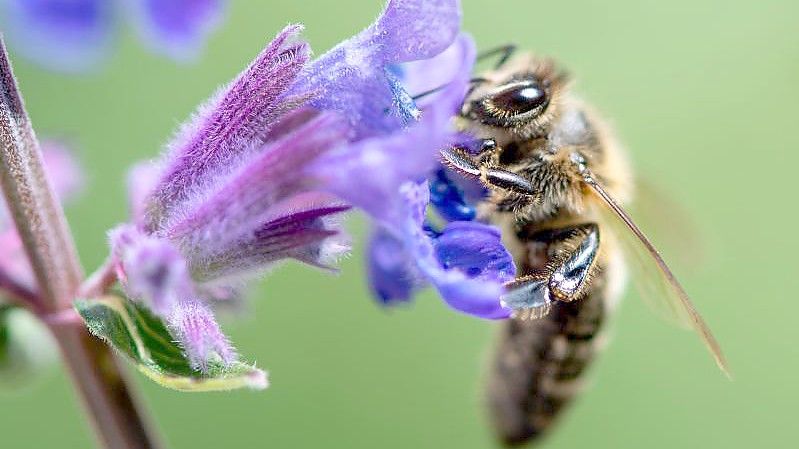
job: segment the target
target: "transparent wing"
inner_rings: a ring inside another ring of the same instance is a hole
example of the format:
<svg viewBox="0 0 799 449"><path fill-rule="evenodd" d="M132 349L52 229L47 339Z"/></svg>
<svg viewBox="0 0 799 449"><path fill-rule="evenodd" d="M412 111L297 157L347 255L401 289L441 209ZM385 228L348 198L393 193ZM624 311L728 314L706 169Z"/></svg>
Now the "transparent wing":
<svg viewBox="0 0 799 449"><path fill-rule="evenodd" d="M681 323L685 323L699 335L721 370L729 377L730 375L725 358L717 341L689 298L684 289L655 247L627 213L593 177L586 176L585 181L600 200L601 210L606 222L620 241L626 254L635 258L630 265L641 273L633 278L641 286L642 295L650 301L656 304L656 308L661 310Z"/></svg>
<svg viewBox="0 0 799 449"><path fill-rule="evenodd" d="M685 208L677 202L661 189L646 178L638 178L636 182L636 190L634 200L628 209L643 229L647 229L650 236L664 247L668 249L667 254L672 263L690 270L699 268L704 260L706 254L700 229Z"/></svg>

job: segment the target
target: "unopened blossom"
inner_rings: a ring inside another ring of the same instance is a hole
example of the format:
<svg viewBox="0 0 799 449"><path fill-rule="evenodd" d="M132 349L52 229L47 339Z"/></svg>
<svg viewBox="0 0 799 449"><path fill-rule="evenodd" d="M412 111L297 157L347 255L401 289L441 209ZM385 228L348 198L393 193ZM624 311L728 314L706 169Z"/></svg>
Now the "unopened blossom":
<svg viewBox="0 0 799 449"><path fill-rule="evenodd" d="M2 283L9 282L32 291L35 287L34 275L25 254L22 242L15 228L4 201L0 197L0 300L3 296L3 288L8 286ZM46 172L56 194L62 202L68 202L80 191L83 185L83 174L71 151L62 142L51 140L46 140L41 143L42 154Z"/></svg>
<svg viewBox="0 0 799 449"><path fill-rule="evenodd" d="M302 27L290 25L277 36L246 70L202 106L170 142L161 163L136 167L131 178L132 223L120 226L110 233L121 279L129 295L163 318L195 367L204 370L211 359L230 364L237 356L215 321L211 308L215 300L228 299L250 278L282 260L293 259L328 269L348 247L335 216L349 208L331 195L309 189L308 179L300 175L304 166L343 140L348 128L339 118L307 107L308 94L293 95L288 91L309 59L310 51L306 43L295 41Z"/></svg>
<svg viewBox="0 0 799 449"><path fill-rule="evenodd" d="M216 29L222 18L225 0L0 0L0 19L5 37L13 47L28 59L48 69L67 72L82 72L95 67L109 55L119 34L119 28L125 24L131 25L144 44L154 52L179 61L191 60L197 57L210 34Z"/></svg>

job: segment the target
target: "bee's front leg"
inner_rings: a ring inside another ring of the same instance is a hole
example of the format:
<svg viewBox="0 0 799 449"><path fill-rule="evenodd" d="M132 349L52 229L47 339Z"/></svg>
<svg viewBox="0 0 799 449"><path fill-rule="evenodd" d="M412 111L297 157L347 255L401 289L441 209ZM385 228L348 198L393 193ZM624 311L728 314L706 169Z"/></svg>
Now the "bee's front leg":
<svg viewBox="0 0 799 449"><path fill-rule="evenodd" d="M484 139L476 156L470 154L467 149L460 147L452 147L441 151L442 161L447 167L458 172L467 177L479 179L488 189L499 190L525 196L538 197L538 192L529 180L516 173L496 167L502 150L493 139Z"/></svg>

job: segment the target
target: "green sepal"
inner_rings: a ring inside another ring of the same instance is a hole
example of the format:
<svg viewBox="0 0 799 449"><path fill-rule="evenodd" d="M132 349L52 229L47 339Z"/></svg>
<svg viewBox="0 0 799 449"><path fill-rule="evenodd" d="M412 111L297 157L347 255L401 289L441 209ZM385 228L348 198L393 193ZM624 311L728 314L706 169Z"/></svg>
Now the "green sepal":
<svg viewBox="0 0 799 449"><path fill-rule="evenodd" d="M135 364L142 373L157 383L165 387L181 391L224 391L242 388L263 389L268 385L266 373L246 363L236 362L227 366L218 361L211 361L205 374L193 369L180 347L175 343L163 321L148 310L130 301L114 296L107 296L90 300L76 300L73 305L86 324L90 332L102 339Z"/></svg>

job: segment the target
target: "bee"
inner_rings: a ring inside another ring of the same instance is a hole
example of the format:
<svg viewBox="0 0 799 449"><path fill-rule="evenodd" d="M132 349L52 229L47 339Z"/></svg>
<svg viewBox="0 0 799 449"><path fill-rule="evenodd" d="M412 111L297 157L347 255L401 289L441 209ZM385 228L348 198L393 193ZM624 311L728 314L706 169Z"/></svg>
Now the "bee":
<svg viewBox="0 0 799 449"><path fill-rule="evenodd" d="M456 146L442 151L442 162L452 170L480 181L490 192L489 199L479 206L479 218L502 227L504 240L518 266L517 278L507 285L502 304L514 310L513 317L503 323L488 375L487 400L498 438L508 445L522 444L546 433L567 403L580 391L584 372L604 342L600 332L622 294L626 278L625 258L638 257L633 265L643 270L633 279L660 284L654 295L672 314L695 329L724 373L728 369L719 345L657 250L624 209L633 195L633 178L627 157L604 121L570 89L569 77L550 60L527 53L514 53L513 46L487 53L503 55L495 68L476 78L457 119L459 129L479 138L473 145Z"/></svg>

